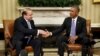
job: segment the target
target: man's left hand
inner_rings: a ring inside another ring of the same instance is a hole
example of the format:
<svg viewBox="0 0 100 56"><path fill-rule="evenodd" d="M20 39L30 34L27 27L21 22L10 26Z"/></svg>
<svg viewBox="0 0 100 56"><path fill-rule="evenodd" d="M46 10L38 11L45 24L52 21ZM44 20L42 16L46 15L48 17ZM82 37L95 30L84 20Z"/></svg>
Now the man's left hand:
<svg viewBox="0 0 100 56"><path fill-rule="evenodd" d="M69 43L70 43L74 44L76 39L79 37L77 36L72 36L74 37L69 37L69 41L68 39Z"/></svg>

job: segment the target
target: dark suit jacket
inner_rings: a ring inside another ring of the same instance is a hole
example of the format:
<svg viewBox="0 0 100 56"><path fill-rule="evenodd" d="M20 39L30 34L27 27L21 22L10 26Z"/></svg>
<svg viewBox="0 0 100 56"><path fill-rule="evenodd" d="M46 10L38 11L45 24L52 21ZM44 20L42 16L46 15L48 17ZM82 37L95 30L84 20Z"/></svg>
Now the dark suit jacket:
<svg viewBox="0 0 100 56"><path fill-rule="evenodd" d="M32 20L30 21L32 29L29 29L27 23L23 17L20 17L16 19L14 25L14 31L13 40L21 40L26 36L32 35L34 37L36 34L37 36L37 30L34 24L34 21Z"/></svg>
<svg viewBox="0 0 100 56"><path fill-rule="evenodd" d="M81 38L85 36L86 36L86 31L87 33L86 28L86 20L83 18L79 16L78 16L76 24L76 35ZM60 28L54 31L53 30L53 35L56 35L60 33L65 30L66 30L66 36L69 37L70 36L71 26L71 22L72 18L71 17L67 17L69 18L66 18Z"/></svg>

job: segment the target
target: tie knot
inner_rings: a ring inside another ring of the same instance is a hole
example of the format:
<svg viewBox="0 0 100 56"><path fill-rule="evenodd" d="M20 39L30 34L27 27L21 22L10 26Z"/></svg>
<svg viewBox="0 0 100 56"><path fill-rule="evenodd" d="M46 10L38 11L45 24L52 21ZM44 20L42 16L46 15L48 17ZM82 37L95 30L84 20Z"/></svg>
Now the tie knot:
<svg viewBox="0 0 100 56"><path fill-rule="evenodd" d="M76 23L75 22L75 20L72 20L72 24Z"/></svg>
<svg viewBox="0 0 100 56"><path fill-rule="evenodd" d="M72 21L74 22L76 20L73 19Z"/></svg>

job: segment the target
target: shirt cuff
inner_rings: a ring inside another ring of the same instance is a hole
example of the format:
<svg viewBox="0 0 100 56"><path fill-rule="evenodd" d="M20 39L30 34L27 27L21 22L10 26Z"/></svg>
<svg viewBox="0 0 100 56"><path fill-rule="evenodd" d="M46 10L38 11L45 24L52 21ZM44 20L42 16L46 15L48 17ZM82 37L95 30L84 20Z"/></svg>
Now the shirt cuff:
<svg viewBox="0 0 100 56"><path fill-rule="evenodd" d="M51 35L49 36L52 36L52 32L48 33Z"/></svg>
<svg viewBox="0 0 100 56"><path fill-rule="evenodd" d="M37 36L39 36L39 29L37 32Z"/></svg>

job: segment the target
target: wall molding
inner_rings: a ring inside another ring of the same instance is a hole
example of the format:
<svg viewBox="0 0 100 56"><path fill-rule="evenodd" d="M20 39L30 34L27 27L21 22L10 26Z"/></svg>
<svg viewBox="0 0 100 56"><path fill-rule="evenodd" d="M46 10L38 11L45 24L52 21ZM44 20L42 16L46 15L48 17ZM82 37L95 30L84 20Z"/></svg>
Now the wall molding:
<svg viewBox="0 0 100 56"><path fill-rule="evenodd" d="M91 23L91 27L95 27L94 28L96 27L100 27L100 23Z"/></svg>
<svg viewBox="0 0 100 56"><path fill-rule="evenodd" d="M20 11L26 9L24 8L29 8L33 10L40 11L38 10L45 11L48 10L46 11L50 10L54 10L52 11L57 10L64 10L62 11L70 10L71 7L18 7L17 9Z"/></svg>
<svg viewBox="0 0 100 56"><path fill-rule="evenodd" d="M3 28L3 24L0 24L0 28Z"/></svg>

